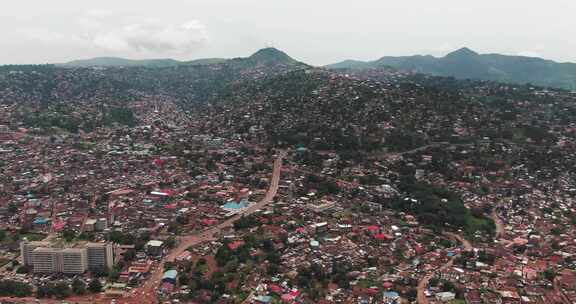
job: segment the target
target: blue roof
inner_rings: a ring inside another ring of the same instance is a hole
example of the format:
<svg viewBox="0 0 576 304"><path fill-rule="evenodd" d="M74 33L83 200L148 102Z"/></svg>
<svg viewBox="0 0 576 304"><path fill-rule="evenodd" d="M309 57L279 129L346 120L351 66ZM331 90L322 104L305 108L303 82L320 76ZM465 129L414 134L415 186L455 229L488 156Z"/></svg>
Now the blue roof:
<svg viewBox="0 0 576 304"><path fill-rule="evenodd" d="M228 209L234 209L234 210L246 208L248 206L248 202L246 201L242 201L238 203L234 202L229 202L224 205L223 204L223 208Z"/></svg>
<svg viewBox="0 0 576 304"><path fill-rule="evenodd" d="M162 280L167 279L175 280L178 274L176 270L169 270L164 273Z"/></svg>
<svg viewBox="0 0 576 304"><path fill-rule="evenodd" d="M270 296L260 296L256 298L256 301L264 303L270 303L272 301L272 297Z"/></svg>
<svg viewBox="0 0 576 304"><path fill-rule="evenodd" d="M394 299L395 298L399 298L399 293L392 291L388 291L390 292L385 292L384 295L385 297Z"/></svg>
<svg viewBox="0 0 576 304"><path fill-rule="evenodd" d="M49 221L49 219L42 218L39 218L35 219L33 223L36 224L47 224Z"/></svg>

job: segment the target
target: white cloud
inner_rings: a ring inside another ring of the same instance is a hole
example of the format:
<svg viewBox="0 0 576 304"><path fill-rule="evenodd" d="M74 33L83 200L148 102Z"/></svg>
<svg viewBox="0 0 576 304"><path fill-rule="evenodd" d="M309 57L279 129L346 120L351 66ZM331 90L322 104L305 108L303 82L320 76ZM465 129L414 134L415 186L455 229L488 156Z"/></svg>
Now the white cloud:
<svg viewBox="0 0 576 304"><path fill-rule="evenodd" d="M169 22L153 19L144 19L137 17L120 17L109 11L92 10L71 21L71 31L51 31L43 29L30 29L25 31L27 37L32 40L46 44L64 46L92 47L106 51L126 55L144 55L148 56L169 55L185 55L193 53L207 44L209 40L207 28L199 20L190 20L183 22Z"/></svg>
<svg viewBox="0 0 576 304"><path fill-rule="evenodd" d="M113 42L113 50L119 46L143 53L172 53L181 54L193 52L203 46L208 40L208 35L205 26L198 21L194 20L179 24L165 24L155 21L150 21L126 25L120 31L107 33L104 35L109 38L105 44L96 44L103 47L109 47L109 42Z"/></svg>
<svg viewBox="0 0 576 304"><path fill-rule="evenodd" d="M44 29L29 29L24 31L24 37L35 42L38 42L51 45L72 46L90 46L90 41L85 37L74 35L70 35L65 33L52 31Z"/></svg>
<svg viewBox="0 0 576 304"><path fill-rule="evenodd" d="M115 34L111 33L101 33L91 38L91 42L96 46L110 51L117 52L126 52L131 51L130 45L121 37Z"/></svg>
<svg viewBox="0 0 576 304"><path fill-rule="evenodd" d="M88 10L85 14L86 16L98 18L112 17L115 15L114 11L110 10L102 9L90 9L92 10Z"/></svg>

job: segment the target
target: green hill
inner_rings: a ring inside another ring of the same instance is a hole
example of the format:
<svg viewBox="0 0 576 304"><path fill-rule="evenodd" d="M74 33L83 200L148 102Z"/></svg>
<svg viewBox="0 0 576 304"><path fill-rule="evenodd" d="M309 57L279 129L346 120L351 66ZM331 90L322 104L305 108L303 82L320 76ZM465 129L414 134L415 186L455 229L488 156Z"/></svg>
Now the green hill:
<svg viewBox="0 0 576 304"><path fill-rule="evenodd" d="M220 58L209 58L186 61L180 61L172 59L150 59L136 60L113 57L98 57L96 58L81 60L76 60L60 64L56 64L57 66L66 67L139 67L173 67L181 65L205 65L223 63L228 59Z"/></svg>
<svg viewBox="0 0 576 304"><path fill-rule="evenodd" d="M98 57L96 58L81 60L76 60L61 64L57 64L58 66L69 67L127 67L138 66L161 67L167 67L176 66L183 63L177 60L169 59L154 59L134 60L122 58L112 57Z"/></svg>
<svg viewBox="0 0 576 304"><path fill-rule="evenodd" d="M229 59L219 58L211 58L199 59L188 61L180 61L172 59L150 59L136 60L114 57L97 57L92 59L76 60L65 63L57 64L55 66L66 67L160 67L172 67L184 65L203 65L220 64L229 61ZM300 64L295 60L280 50L273 48L266 48L258 51L249 57L237 58L230 60L230 64L239 63L250 65L289 65Z"/></svg>
<svg viewBox="0 0 576 304"><path fill-rule="evenodd" d="M537 85L576 90L576 63L560 63L539 58L493 54L479 54L467 48L462 48L443 57L423 56L419 55L413 56L390 57L386 56L374 61L364 61L349 60L326 66L330 69L346 69L361 70L385 67L390 67L401 70L440 76L449 76L461 79L473 79L497 81L522 84L529 83Z"/></svg>

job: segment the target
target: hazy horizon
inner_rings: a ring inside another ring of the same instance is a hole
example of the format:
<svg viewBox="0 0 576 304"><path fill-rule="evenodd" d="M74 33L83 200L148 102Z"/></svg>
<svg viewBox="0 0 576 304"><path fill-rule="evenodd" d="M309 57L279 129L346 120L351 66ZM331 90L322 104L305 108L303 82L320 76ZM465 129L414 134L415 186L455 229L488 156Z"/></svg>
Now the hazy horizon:
<svg viewBox="0 0 576 304"><path fill-rule="evenodd" d="M294 58L315 65L324 65L348 59L374 60L383 56L426 55L442 56L461 47L468 47L480 53L496 53L540 57L560 62L576 62L576 41L568 38L576 26L576 21L571 15L576 9L576 1L558 0L551 4L534 1L510 1L503 3L493 0L473 3L451 0L433 3L413 0L384 3L350 2L341 0L308 2L301 0L277 3L252 0L174 0L169 3L128 0L122 2L107 0L90 3L68 0L61 0L45 3L29 0L6 0L0 15L0 44L4 50L0 54L0 64L23 64L58 63L97 57L120 57L133 59L168 58L183 60L218 57L230 58L248 56L261 48L272 46L284 51Z"/></svg>

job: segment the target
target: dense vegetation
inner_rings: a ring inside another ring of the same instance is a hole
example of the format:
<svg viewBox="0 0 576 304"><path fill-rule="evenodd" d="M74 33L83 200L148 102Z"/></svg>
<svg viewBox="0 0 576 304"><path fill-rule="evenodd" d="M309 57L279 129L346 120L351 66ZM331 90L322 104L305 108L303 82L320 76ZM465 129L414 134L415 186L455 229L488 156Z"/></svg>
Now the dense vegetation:
<svg viewBox="0 0 576 304"><path fill-rule="evenodd" d="M576 64L570 63L559 63L539 58L490 54L481 55L464 47L441 58L426 56L383 57L375 61L367 62L349 60L328 66L328 68L361 70L388 67L440 76L451 76L462 79L477 79L499 81L522 84L531 83L538 85L570 89L576 89Z"/></svg>
<svg viewBox="0 0 576 304"><path fill-rule="evenodd" d="M8 280L0 281L0 296L9 296L24 297L32 295L32 287L25 283L14 281Z"/></svg>
<svg viewBox="0 0 576 304"><path fill-rule="evenodd" d="M138 123L133 110L123 105L107 107L97 107L98 115L84 110L84 114L80 108L80 110L69 105L61 104L55 104L47 107L46 109L23 111L19 114L25 126L33 128L38 128L42 130L59 129L76 134L80 130L87 132L94 131L96 127L100 127L111 126L117 124L132 127Z"/></svg>
<svg viewBox="0 0 576 304"><path fill-rule="evenodd" d="M462 229L468 238L473 238L477 231L492 236L495 234L495 223L481 212L473 212L464 206L463 202L456 194L445 189L440 188L414 181L410 179L406 179L403 183L400 184L400 189L408 195L403 198L398 198L392 202L392 208L400 211L412 213L416 215L421 224L438 229L450 228L453 229Z"/></svg>

